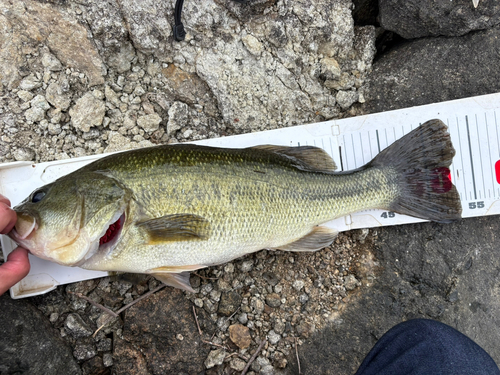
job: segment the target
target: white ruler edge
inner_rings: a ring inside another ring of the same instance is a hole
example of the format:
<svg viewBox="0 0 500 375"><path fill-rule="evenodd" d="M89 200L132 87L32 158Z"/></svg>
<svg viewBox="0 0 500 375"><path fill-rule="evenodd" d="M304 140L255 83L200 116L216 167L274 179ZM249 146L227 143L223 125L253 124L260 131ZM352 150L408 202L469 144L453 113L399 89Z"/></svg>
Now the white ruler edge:
<svg viewBox="0 0 500 375"><path fill-rule="evenodd" d="M376 154L397 139L429 119L438 118L447 124L457 153L450 168L453 182L457 187L461 197L464 217L500 214L500 180L495 167L500 158L500 93L493 94L357 117L241 135L198 141L193 143L215 146L240 148L261 144L270 144L291 146L310 145L321 147L331 155L340 170L354 169L371 160ZM105 155L98 155L37 164L22 162L0 164L0 193L8 197L15 206L34 190ZM61 266L30 255L31 271L25 279L11 288L11 298L22 298L45 293L60 285L93 278L105 276L107 273ZM424 220L378 210L368 210L337 219L326 224L340 231L381 226L420 222ZM14 249L15 243L5 236L0 236L4 258Z"/></svg>

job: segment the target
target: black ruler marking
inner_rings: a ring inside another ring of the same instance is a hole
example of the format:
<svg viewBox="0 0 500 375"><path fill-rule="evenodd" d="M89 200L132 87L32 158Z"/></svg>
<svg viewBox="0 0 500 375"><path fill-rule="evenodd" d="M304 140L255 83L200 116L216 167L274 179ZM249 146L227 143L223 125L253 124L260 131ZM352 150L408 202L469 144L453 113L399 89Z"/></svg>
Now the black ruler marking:
<svg viewBox="0 0 500 375"><path fill-rule="evenodd" d="M480 160L481 174L482 178L483 190L482 190L485 197L486 197L486 193L485 192L486 188L485 185L484 170L482 158L481 145L479 135L479 125L478 123L477 114L475 115L476 123L476 131L478 136L478 140L479 154ZM480 199L481 197L481 191L479 191Z"/></svg>
<svg viewBox="0 0 500 375"><path fill-rule="evenodd" d="M468 116L465 116L467 133L469 150L471 167L472 178L474 194L474 199L477 200L477 195L475 177L473 159L472 152L472 148L470 138L470 131L469 127Z"/></svg>
<svg viewBox="0 0 500 375"><path fill-rule="evenodd" d="M465 199L467 199L467 188L465 178L465 171L464 173L465 168L463 160L463 149L461 145L460 127L458 118L456 118L457 122L457 130L459 143L459 147L461 151L460 154L462 170L462 174L463 174L462 178L464 186Z"/></svg>
<svg viewBox="0 0 500 375"><path fill-rule="evenodd" d="M377 129L376 131L377 145L378 149L378 153L380 153L381 152L380 145L379 133Z"/></svg>

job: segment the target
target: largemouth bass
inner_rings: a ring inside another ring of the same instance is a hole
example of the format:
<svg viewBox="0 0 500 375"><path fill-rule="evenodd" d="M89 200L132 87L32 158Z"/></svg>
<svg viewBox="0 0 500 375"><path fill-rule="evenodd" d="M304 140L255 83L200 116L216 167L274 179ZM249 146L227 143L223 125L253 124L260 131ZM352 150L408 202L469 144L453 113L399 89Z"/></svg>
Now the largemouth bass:
<svg viewBox="0 0 500 375"><path fill-rule="evenodd" d="M114 154L103 158L36 190L15 209L19 220L8 236L37 256L63 265L95 270L152 274L167 284L189 290L189 271L220 264L262 249L276 249L292 251L315 251L330 245L338 232L320 224L360 210L378 208L440 222L447 222L461 217L461 205L458 193L449 178L449 166L455 153L445 124L438 120L430 120L385 149L366 165L356 170L337 173L332 159L321 149L309 146L299 147L261 146L242 149L215 148L188 144L160 146Z"/></svg>

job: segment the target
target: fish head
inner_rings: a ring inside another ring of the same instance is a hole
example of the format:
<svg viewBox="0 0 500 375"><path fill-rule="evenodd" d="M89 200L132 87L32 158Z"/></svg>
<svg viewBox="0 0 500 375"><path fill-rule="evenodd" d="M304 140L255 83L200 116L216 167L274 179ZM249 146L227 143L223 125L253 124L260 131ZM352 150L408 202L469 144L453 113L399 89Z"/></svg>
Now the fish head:
<svg viewBox="0 0 500 375"><path fill-rule="evenodd" d="M74 173L57 180L36 190L20 204L14 208L17 214L17 222L12 231L8 234L13 240L36 256L67 266L78 266L98 251L115 245L119 240L124 223L128 203L132 194L115 179L109 176L104 172L87 172L85 173Z"/></svg>

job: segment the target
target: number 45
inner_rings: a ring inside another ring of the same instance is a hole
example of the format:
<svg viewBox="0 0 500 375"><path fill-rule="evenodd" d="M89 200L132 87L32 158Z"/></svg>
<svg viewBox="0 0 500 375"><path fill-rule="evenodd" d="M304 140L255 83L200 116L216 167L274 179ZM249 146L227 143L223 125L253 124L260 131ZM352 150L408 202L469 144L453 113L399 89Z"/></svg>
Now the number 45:
<svg viewBox="0 0 500 375"><path fill-rule="evenodd" d="M474 209L479 208L477 209L484 208L484 201L479 201L477 202L470 202L469 205L469 209Z"/></svg>
<svg viewBox="0 0 500 375"><path fill-rule="evenodd" d="M393 218L395 217L395 213L393 212L383 212L381 215L381 217L386 219L389 218Z"/></svg>

